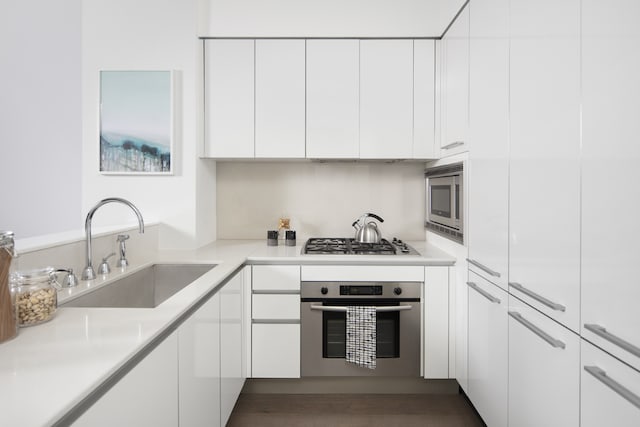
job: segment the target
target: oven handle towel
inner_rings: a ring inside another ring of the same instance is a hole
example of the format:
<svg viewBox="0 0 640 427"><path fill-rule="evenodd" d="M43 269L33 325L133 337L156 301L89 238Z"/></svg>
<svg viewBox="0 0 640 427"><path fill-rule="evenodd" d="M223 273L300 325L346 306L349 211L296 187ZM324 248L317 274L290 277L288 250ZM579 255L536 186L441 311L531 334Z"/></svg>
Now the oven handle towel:
<svg viewBox="0 0 640 427"><path fill-rule="evenodd" d="M360 367L364 367L370 369L376 369L376 345L377 341L376 332L376 306L346 306L346 361Z"/></svg>

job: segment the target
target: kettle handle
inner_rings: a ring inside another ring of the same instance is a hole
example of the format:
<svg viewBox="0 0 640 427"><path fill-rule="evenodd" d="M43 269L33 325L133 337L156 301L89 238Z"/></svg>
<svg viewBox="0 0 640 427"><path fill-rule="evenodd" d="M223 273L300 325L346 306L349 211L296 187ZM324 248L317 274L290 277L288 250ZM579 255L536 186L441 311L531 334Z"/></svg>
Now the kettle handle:
<svg viewBox="0 0 640 427"><path fill-rule="evenodd" d="M379 216L373 213L369 213L365 215L368 215L366 216L372 217L382 223L383 222L385 221Z"/></svg>

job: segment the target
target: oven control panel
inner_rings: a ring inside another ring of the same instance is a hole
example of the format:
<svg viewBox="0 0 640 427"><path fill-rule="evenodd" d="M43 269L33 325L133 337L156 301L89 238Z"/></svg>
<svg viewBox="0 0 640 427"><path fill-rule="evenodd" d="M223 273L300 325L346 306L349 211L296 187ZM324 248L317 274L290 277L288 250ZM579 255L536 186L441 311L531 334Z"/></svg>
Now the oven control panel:
<svg viewBox="0 0 640 427"><path fill-rule="evenodd" d="M383 295L383 287L380 285L340 285L340 296L349 295L367 296L374 295Z"/></svg>

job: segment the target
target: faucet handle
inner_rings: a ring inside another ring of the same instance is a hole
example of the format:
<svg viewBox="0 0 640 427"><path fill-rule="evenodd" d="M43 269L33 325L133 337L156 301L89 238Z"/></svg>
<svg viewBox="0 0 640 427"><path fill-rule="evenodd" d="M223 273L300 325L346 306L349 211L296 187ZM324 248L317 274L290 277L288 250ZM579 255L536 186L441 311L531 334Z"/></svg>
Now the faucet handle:
<svg viewBox="0 0 640 427"><path fill-rule="evenodd" d="M65 279L61 284L59 282L59 286L63 288L68 288L77 286L78 282L78 280L75 274L74 273L72 268L59 268L54 271L54 273L67 273L67 277ZM56 283L58 283L57 281L56 279Z"/></svg>
<svg viewBox="0 0 640 427"><path fill-rule="evenodd" d="M100 265L98 269L98 274L102 274L105 275L110 273L111 269L108 263L108 260L110 257L115 255L115 252L113 252L108 255L102 259L102 263Z"/></svg>
<svg viewBox="0 0 640 427"><path fill-rule="evenodd" d="M131 237L127 234L121 234L117 236L117 242L123 242L129 239Z"/></svg>

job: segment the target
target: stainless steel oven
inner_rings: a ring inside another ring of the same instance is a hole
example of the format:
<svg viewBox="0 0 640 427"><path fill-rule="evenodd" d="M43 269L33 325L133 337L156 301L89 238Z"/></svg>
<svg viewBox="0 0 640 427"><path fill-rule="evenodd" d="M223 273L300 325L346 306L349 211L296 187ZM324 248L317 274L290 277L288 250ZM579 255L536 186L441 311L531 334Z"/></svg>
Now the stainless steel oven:
<svg viewBox="0 0 640 427"><path fill-rule="evenodd" d="M417 282L301 282L301 376L420 376L420 295L421 283ZM369 369L355 366L345 360L346 344L346 316L347 306L363 305L376 307L376 369Z"/></svg>
<svg viewBox="0 0 640 427"><path fill-rule="evenodd" d="M454 240L462 240L463 236L463 168L462 163L435 168L425 170L426 186L426 204L425 225L429 228Z"/></svg>

